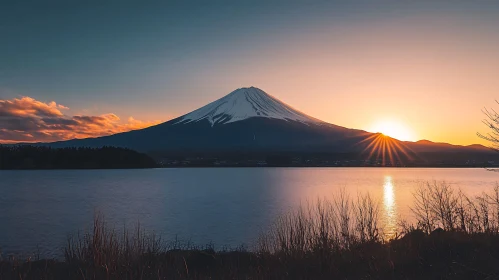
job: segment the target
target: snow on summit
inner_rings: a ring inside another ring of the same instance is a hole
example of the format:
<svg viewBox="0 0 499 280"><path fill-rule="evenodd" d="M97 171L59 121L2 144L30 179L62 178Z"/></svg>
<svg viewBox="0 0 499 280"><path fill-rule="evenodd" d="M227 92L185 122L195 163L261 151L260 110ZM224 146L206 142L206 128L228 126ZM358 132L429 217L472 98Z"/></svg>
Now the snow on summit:
<svg viewBox="0 0 499 280"><path fill-rule="evenodd" d="M212 126L219 124L225 124L239 121L254 117L274 119L279 119L289 121L295 121L305 123L319 123L322 122L301 112L282 102L268 94L262 90L254 87L248 88L240 88L221 98L203 107L181 117L177 123L184 123L197 122L205 119L209 121Z"/></svg>

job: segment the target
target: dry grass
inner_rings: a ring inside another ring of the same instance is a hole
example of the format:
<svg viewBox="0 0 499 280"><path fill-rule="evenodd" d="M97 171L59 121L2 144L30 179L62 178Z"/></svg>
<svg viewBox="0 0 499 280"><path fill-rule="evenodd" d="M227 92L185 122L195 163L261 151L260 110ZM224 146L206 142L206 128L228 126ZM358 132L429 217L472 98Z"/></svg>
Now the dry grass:
<svg viewBox="0 0 499 280"><path fill-rule="evenodd" d="M78 235L69 237L67 245L64 249L64 254L66 262L70 263L85 262L90 262L97 266L115 267L117 263L127 262L131 263L137 261L142 255L155 255L159 253L162 245L161 239L152 234L147 234L141 230L140 223L132 233L124 229L121 235L115 230L107 227L103 218L101 215L97 215L94 219L93 231L90 233L86 233L82 236Z"/></svg>

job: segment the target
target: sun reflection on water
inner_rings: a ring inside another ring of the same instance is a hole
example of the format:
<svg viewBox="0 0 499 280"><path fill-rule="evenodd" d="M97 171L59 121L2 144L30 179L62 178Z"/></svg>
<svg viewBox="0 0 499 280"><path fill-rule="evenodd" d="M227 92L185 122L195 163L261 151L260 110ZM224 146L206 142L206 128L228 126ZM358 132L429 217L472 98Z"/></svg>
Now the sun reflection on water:
<svg viewBox="0 0 499 280"><path fill-rule="evenodd" d="M396 233L397 227L397 216L395 196L394 189L393 180L391 176L385 176L383 187L383 195L384 217L385 222L384 227L384 233L386 238L390 239L394 238Z"/></svg>

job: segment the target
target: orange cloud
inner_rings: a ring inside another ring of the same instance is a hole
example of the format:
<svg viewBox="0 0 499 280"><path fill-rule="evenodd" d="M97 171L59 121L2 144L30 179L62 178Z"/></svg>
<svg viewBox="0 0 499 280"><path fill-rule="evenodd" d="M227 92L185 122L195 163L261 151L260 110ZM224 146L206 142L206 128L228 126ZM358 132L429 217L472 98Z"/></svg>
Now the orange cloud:
<svg viewBox="0 0 499 280"><path fill-rule="evenodd" d="M81 138L96 137L145 128L159 123L162 121L143 121L137 120L132 117L128 118L127 122L122 122L118 116L112 113L105 114L98 116L85 116L81 115L73 116L66 116L60 111L70 109L53 101L48 103L41 102L30 97L23 97L10 100L0 100L0 143L35 142L48 142Z"/></svg>
<svg viewBox="0 0 499 280"><path fill-rule="evenodd" d="M40 116L63 116L61 109L70 109L53 101L48 103L44 103L36 100L30 97L23 97L19 99L16 98L12 100L0 100L0 116L8 115L19 116L37 115Z"/></svg>

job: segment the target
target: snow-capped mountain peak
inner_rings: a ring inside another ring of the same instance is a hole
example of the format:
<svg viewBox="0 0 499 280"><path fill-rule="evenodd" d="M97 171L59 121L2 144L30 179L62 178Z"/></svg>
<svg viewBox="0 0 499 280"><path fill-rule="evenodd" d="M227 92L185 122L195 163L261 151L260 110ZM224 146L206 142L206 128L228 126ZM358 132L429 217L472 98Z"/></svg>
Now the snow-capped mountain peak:
<svg viewBox="0 0 499 280"><path fill-rule="evenodd" d="M185 123L196 122L207 119L212 126L220 124L226 124L256 117L274 119L278 119L288 121L295 121L307 124L317 123L321 123L321 121L307 115L282 102L260 89L254 87L240 88L221 98L203 107L181 117L177 123Z"/></svg>

